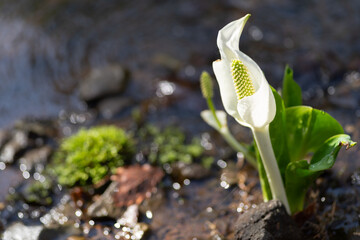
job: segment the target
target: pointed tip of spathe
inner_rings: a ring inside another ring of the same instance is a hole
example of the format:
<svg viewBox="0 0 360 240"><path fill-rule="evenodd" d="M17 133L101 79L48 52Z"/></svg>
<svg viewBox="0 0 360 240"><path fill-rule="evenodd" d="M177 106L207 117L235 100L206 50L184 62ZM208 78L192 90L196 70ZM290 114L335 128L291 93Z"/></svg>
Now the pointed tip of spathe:
<svg viewBox="0 0 360 240"><path fill-rule="evenodd" d="M247 20L251 17L251 14L246 14L243 18L243 19L246 24Z"/></svg>

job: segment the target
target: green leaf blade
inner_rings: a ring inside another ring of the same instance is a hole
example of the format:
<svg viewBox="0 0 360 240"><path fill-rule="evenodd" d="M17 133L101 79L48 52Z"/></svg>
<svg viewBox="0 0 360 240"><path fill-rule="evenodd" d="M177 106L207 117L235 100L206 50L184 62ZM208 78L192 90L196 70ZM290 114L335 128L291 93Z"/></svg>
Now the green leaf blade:
<svg viewBox="0 0 360 240"><path fill-rule="evenodd" d="M291 212L294 213L303 210L304 203L307 190L323 170L330 169L334 164L338 153L341 147L345 146L348 148L353 146L357 143L352 141L348 135L344 134L340 134L331 137L325 141L322 145L314 154L311 160L310 165L306 160L302 160L289 163L286 169L286 191L290 206Z"/></svg>
<svg viewBox="0 0 360 240"><path fill-rule="evenodd" d="M336 158L341 147L346 146L347 149L355 145L357 143L352 141L349 135L344 134L340 134L329 138L314 154L311 160L310 167L309 165L309 170L313 172L329 169L334 165Z"/></svg>
<svg viewBox="0 0 360 240"><path fill-rule="evenodd" d="M276 90L272 88L272 91L275 98L276 106L276 114L274 120L270 124L269 128L272 145L279 169L281 173L283 180L285 179L285 171L287 166L290 161L289 153L287 144L286 133L287 132L286 127L286 115L285 106L283 101L281 97L276 91Z"/></svg>
<svg viewBox="0 0 360 240"><path fill-rule="evenodd" d="M319 174L319 172L313 172L309 170L309 163L305 160L302 160L294 162L290 162L286 170L286 183L285 181L286 188L286 192L288 199L290 207L291 212L294 213L301 211L303 208L306 194L308 189Z"/></svg>
<svg viewBox="0 0 360 240"><path fill-rule="evenodd" d="M289 107L302 105L302 92L300 86L294 81L293 76L293 72L291 68L287 65L286 66L284 72L283 82L282 95L284 101L285 107Z"/></svg>
<svg viewBox="0 0 360 240"><path fill-rule="evenodd" d="M287 130L287 134L288 148L290 153L291 161L296 161L301 160L309 153L314 152L329 138L335 135L342 134L344 133L342 126L332 117L328 114L322 111L305 106L294 106L286 109Z"/></svg>

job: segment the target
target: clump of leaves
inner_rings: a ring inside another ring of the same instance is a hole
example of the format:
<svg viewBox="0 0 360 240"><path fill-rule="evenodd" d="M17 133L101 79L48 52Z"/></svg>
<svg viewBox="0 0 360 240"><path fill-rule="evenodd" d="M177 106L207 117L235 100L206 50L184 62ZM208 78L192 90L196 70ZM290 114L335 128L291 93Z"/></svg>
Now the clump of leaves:
<svg viewBox="0 0 360 240"><path fill-rule="evenodd" d="M293 71L287 66L284 73L282 97L272 88L276 103L276 117L270 125L270 134L272 144L277 161L285 186L287 197L289 201L291 212L294 213L302 210L304 206L304 202L307 190L316 179L324 170L329 169L334 165L339 150L344 146L348 149L357 143L351 140L349 135L344 134L344 130L338 121L323 111L315 109L311 107L302 105L302 97L301 89L293 79ZM268 181L259 155L257 155L264 199L268 200L272 198L272 194L267 181ZM309 160L305 159L310 156Z"/></svg>
<svg viewBox="0 0 360 240"><path fill-rule="evenodd" d="M113 126L102 126L98 127L95 127L88 130L82 129L76 134L64 140L61 144L59 150L54 154L53 168L60 184L70 187L77 185L82 186L97 183L107 175L114 171L117 167L122 166L132 157L134 150L133 140L121 129Z"/></svg>
<svg viewBox="0 0 360 240"><path fill-rule="evenodd" d="M185 135L179 128L173 127L167 127L162 131L158 128L152 125L147 125L139 130L139 136L142 142L147 144L142 148L143 153L147 156L150 163L155 164L161 165L166 164L170 164L178 161L186 163L192 163L196 159L200 159L206 168L210 166L209 162L213 162L213 159L210 157L203 157L204 149L200 143L200 139L196 138L191 139L189 144L186 143L186 139Z"/></svg>

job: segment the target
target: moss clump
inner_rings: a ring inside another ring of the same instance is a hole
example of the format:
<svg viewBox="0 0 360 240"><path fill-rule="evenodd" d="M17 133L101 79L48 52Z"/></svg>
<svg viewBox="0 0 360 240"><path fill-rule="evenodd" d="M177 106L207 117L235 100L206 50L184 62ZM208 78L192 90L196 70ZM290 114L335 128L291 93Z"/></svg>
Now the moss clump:
<svg viewBox="0 0 360 240"><path fill-rule="evenodd" d="M58 178L60 184L70 187L77 185L83 186L90 184L94 184L98 182L111 172L117 167L122 166L132 157L134 150L133 140L121 129L111 126L101 126L99 127L95 127L88 130L81 130L76 134L64 140L61 144L59 149L54 156L54 171Z"/></svg>
<svg viewBox="0 0 360 240"><path fill-rule="evenodd" d="M24 197L26 201L26 202L34 204L44 205L48 205L52 204L53 201L51 195L53 191L52 192L53 185L51 181L50 180L46 180L43 182L34 181L25 191L25 195Z"/></svg>
<svg viewBox="0 0 360 240"><path fill-rule="evenodd" d="M146 155L150 163L160 165L166 164L170 164L178 161L186 163L191 163L197 159L202 161L203 159L204 148L202 147L198 138L193 138L190 142L190 144L187 144L185 135L179 128L173 127L167 127L162 131L158 128L152 125L148 125L139 130L140 140L143 145L141 150L143 151L144 155Z"/></svg>

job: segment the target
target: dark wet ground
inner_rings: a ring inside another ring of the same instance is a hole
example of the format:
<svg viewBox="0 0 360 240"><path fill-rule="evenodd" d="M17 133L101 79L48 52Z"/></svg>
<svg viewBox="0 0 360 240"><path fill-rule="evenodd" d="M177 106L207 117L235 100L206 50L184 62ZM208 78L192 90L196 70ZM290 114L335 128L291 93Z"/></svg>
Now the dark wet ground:
<svg viewBox="0 0 360 240"><path fill-rule="evenodd" d="M279 0L273 1L169 1L160 0L138 1L83 1L3 0L0 4L0 126L10 128L14 122L27 116L38 118L58 118L61 135L69 135L81 125L90 125L102 122L115 123L124 127L131 127L131 114L135 108L147 113L146 120L160 124L178 124L192 134L198 134L211 129L199 118L199 112L207 107L200 93L198 79L202 70L211 71L211 63L219 57L216 45L217 31L227 23L248 13L252 14L241 39L240 48L257 62L263 70L269 82L276 88L280 86L283 70L286 63L294 68L295 78L304 91L304 99L306 104L325 110L338 119L355 141L359 141L360 127L360 34L360 2L356 0L338 1L333 0L289 2ZM238 208L238 188L232 191L221 188L217 177L203 182L195 182L181 189L189 200L182 203L169 192L169 202L153 217L152 224L155 234L149 239L174 239L178 235L190 240L193 232L199 233L198 239L205 238L212 231L231 236L231 221ZM339 200L335 215L347 205L354 207L351 211L357 213L349 221L356 234L345 232L348 239L355 239L359 230L359 210L356 200L358 189L359 150L341 151L331 174L338 184L323 193L335 199L348 191L356 199L350 202ZM91 70L118 64L129 73L129 82L124 90L88 101L90 109L83 99L79 87L91 74ZM2 203L10 186L14 187L24 178L17 162L0 173L0 203ZM334 229L330 239L340 239L338 227L345 223L341 214L327 223ZM234 124L232 128L239 139L249 140L249 132ZM327 208L333 203L329 200L322 213L332 212ZM221 108L219 95L215 104ZM172 216L169 226L163 223Z"/></svg>

